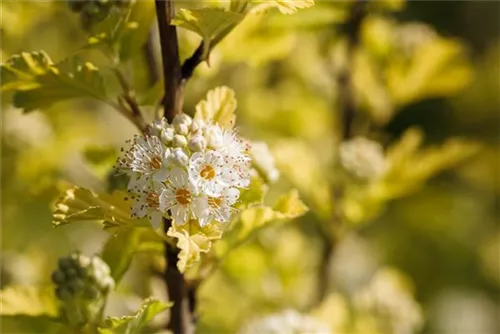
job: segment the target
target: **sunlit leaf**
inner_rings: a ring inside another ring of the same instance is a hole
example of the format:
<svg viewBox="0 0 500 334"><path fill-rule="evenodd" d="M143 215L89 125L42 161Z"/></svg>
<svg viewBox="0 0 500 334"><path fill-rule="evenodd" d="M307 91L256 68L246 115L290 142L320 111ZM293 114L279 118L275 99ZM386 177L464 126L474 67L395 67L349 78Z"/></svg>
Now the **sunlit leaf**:
<svg viewBox="0 0 500 334"><path fill-rule="evenodd" d="M38 286L31 286L18 285L14 286L8 286L1 290L0 299L0 313L2 316L6 315L41 316L57 316L58 313L54 295L52 288L47 286L42 287Z"/></svg>
<svg viewBox="0 0 500 334"><path fill-rule="evenodd" d="M57 102L74 98L91 97L99 100L106 101L104 80L97 67L90 62L86 62L75 56L68 58L54 65L44 52L30 54L24 53L12 57L1 67L2 77L2 90L14 90L13 102L14 106L21 108L26 112L46 108Z"/></svg>
<svg viewBox="0 0 500 334"><path fill-rule="evenodd" d="M214 240L220 239L222 232L221 227L215 223L210 223L202 227L200 227L197 221L192 220L187 223L182 225L174 224L168 230L167 235L176 239L177 239L177 247L181 250L178 256L177 268L182 272L183 272L194 264L199 261L201 253L205 253L209 251Z"/></svg>
<svg viewBox="0 0 500 334"><path fill-rule="evenodd" d="M142 333L144 327L148 325L158 314L168 309L173 304L163 302L152 298L148 298L143 303L139 310L134 315L126 316L120 318L114 317L108 317L105 321L105 327L98 328L99 334L129 334Z"/></svg>
<svg viewBox="0 0 500 334"><path fill-rule="evenodd" d="M55 202L53 214L53 226L57 227L63 225L75 222L86 221L104 221L104 228L112 229L116 231L123 227L132 226L135 222L130 215L130 204L125 200L126 196L124 192L117 191L112 194L103 194L99 195L87 189L78 187L74 187L69 189Z"/></svg>
<svg viewBox="0 0 500 334"><path fill-rule="evenodd" d="M274 207L271 207L263 205L253 207L243 210L240 215L241 224L238 230L238 239L244 239L254 231L261 228L267 224L276 221L293 219L301 216L307 212L308 210L307 206L301 201L297 190L293 190L279 198Z"/></svg>
<svg viewBox="0 0 500 334"><path fill-rule="evenodd" d="M196 33L202 37L204 44L204 58L207 56L213 42L218 39L223 35L227 34L228 31L242 20L244 16L240 13L229 11L222 8L212 7L205 7L207 8L195 9L180 9L171 23L174 25L190 30Z"/></svg>
<svg viewBox="0 0 500 334"><path fill-rule="evenodd" d="M280 12L284 14L294 14L299 9L308 8L314 6L314 0L272 0L268 1L254 1L258 3L263 3L264 7L277 7Z"/></svg>
<svg viewBox="0 0 500 334"><path fill-rule="evenodd" d="M196 107L195 119L200 119L204 121L213 122L218 124L223 127L232 128L234 125L236 117L235 112L237 104L234 91L226 86L221 86L209 91L205 100L200 101Z"/></svg>

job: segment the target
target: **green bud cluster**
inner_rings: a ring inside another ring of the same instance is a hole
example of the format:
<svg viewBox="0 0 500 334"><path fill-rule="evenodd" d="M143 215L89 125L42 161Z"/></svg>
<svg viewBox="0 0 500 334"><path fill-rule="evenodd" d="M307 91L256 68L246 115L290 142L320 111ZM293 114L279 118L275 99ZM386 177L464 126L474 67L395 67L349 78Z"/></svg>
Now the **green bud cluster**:
<svg viewBox="0 0 500 334"><path fill-rule="evenodd" d="M72 11L80 14L81 23L83 28L87 30L93 25L102 21L109 15L112 10L126 8L129 4L129 0L68 0L69 7Z"/></svg>
<svg viewBox="0 0 500 334"><path fill-rule="evenodd" d="M94 322L101 312L108 293L114 288L114 281L110 274L110 270L108 266L101 258L96 255L90 258L83 255L76 251L68 256L60 258L58 262L58 267L52 274L52 281L56 284L55 292L56 296L61 302L61 315L69 324L77 327L85 324Z"/></svg>

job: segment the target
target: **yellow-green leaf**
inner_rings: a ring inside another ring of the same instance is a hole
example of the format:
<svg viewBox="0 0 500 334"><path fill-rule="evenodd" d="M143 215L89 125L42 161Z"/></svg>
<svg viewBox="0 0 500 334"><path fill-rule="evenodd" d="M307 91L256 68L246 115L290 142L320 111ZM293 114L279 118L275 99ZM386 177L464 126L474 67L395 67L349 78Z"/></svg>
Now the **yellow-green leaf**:
<svg viewBox="0 0 500 334"><path fill-rule="evenodd" d="M207 56L213 41L217 41L220 37L224 35L242 20L244 16L243 14L236 12L228 11L222 8L212 7L205 7L207 8L195 9L181 9L171 23L174 25L187 29L196 33L201 36L204 42L204 56Z"/></svg>
<svg viewBox="0 0 500 334"><path fill-rule="evenodd" d="M131 334L142 333L145 326L149 323L160 313L171 307L172 303L166 303L152 298L148 298L143 303L139 310L134 315L121 317L108 317L105 321L105 327L98 328L99 334Z"/></svg>
<svg viewBox="0 0 500 334"><path fill-rule="evenodd" d="M2 91L14 91L13 100L14 107L22 108L26 112L46 108L57 102L73 98L88 97L106 101L104 80L98 68L90 62L86 62L75 56L68 58L57 64L53 64L48 56L43 52L36 52L32 53L24 53L11 57L6 63L1 66L2 82L1 87Z"/></svg>
<svg viewBox="0 0 500 334"><path fill-rule="evenodd" d="M195 119L216 123L223 127L232 128L234 125L236 117L235 112L237 105L234 91L226 86L221 86L209 91L205 100L200 101L196 107Z"/></svg>
<svg viewBox="0 0 500 334"><path fill-rule="evenodd" d="M209 251L212 245L212 241L219 239L222 234L222 230L220 226L214 222L201 227L199 225L197 221L192 220L187 223L182 225L174 224L168 230L167 235L176 239L177 239L177 247L181 250L178 256L177 268L182 272L183 272L200 260L200 255Z"/></svg>
<svg viewBox="0 0 500 334"><path fill-rule="evenodd" d="M118 229L133 225L135 222L130 215L130 204L125 200L126 194L120 191L116 191L112 194L97 194L87 189L78 187L74 187L67 190L54 204L53 219L53 225L56 227L74 222L85 221L105 221L104 228L109 228Z"/></svg>
<svg viewBox="0 0 500 334"><path fill-rule="evenodd" d="M301 216L307 212L308 210L307 206L301 201L297 190L293 189L288 193L279 198L274 207L271 207L263 205L253 207L243 210L240 217L241 224L238 233L238 239L243 240L256 230L261 228L267 224L276 221L293 219Z"/></svg>
<svg viewBox="0 0 500 334"><path fill-rule="evenodd" d="M0 313L2 316L9 315L19 315L38 316L42 315L49 316L57 316L58 312L52 287L46 286L29 286L17 285L15 286L8 286L1 290L0 299Z"/></svg>
<svg viewBox="0 0 500 334"><path fill-rule="evenodd" d="M268 1L255 1L258 2L263 2L264 7L277 7L280 12L284 14L291 14L295 13L299 9L308 8L314 6L314 0L272 0Z"/></svg>

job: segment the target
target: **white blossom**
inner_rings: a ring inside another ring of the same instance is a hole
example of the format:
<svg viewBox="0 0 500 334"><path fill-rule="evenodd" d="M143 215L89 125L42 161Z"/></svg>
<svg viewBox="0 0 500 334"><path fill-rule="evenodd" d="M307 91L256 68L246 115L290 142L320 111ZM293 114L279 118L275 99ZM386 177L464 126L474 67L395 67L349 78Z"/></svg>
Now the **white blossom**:
<svg viewBox="0 0 500 334"><path fill-rule="evenodd" d="M132 198L135 202L132 206L132 211L131 216L135 218L141 218L147 216L150 220L153 227L155 228L159 227L163 216L162 212L160 210L160 196L164 189L164 185L161 183L155 183L149 187L143 188L136 194Z"/></svg>
<svg viewBox="0 0 500 334"><path fill-rule="evenodd" d="M184 114L176 115L171 125L164 119L154 122L149 128L147 135L135 137L130 147L118 161L119 170L131 176L128 188L135 201L132 212L133 217L149 217L155 227L159 225L162 217L172 217L175 224L183 224L192 219L197 220L201 227L213 221L224 223L229 221L240 193L239 189L250 186L250 167L249 144L238 137L234 130L223 128L216 124L195 120Z"/></svg>
<svg viewBox="0 0 500 334"><path fill-rule="evenodd" d="M340 145L340 163L348 172L361 179L365 179L369 180L379 178L385 171L387 166L382 146L378 143L362 137L357 137L345 142Z"/></svg>
<svg viewBox="0 0 500 334"><path fill-rule="evenodd" d="M176 223L183 224L187 222L191 218L203 220L208 214L208 204L206 196L199 196L198 187L194 184L185 171L180 168L174 168L171 173L167 186L162 192L160 198L160 210L165 211L170 210L172 217Z"/></svg>

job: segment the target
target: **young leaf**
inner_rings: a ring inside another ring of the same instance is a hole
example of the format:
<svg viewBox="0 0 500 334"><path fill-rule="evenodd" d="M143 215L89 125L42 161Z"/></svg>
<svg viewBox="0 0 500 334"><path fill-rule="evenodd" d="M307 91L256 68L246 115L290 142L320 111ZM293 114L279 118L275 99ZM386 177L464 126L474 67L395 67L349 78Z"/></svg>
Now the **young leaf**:
<svg viewBox="0 0 500 334"><path fill-rule="evenodd" d="M213 240L220 239L222 232L221 227L214 223L207 224L203 227L199 226L198 222L194 221L191 221L182 225L173 224L168 230L167 235L177 239L177 246L181 251L178 256L177 268L182 272L183 272L190 267L200 259L200 253L202 252L206 253L210 250Z"/></svg>
<svg viewBox="0 0 500 334"><path fill-rule="evenodd" d="M301 201L297 190L293 188L293 190L279 198L274 207L271 207L263 205L249 208L241 212L241 224L238 233L238 239L243 240L256 230L262 228L267 224L276 221L293 219L301 216L307 212L308 210L307 206Z"/></svg>
<svg viewBox="0 0 500 334"><path fill-rule="evenodd" d="M111 235L106 242L102 251L101 258L109 265L111 272L111 274L117 285L127 270L132 260L133 256L140 244L142 229L128 229L128 230L117 235Z"/></svg>
<svg viewBox="0 0 500 334"><path fill-rule="evenodd" d="M262 7L259 11L264 10L270 7L277 7L280 12L284 14L293 14L299 9L308 8L314 6L314 0L273 0L269 1L255 1L258 2L263 2Z"/></svg>
<svg viewBox="0 0 500 334"><path fill-rule="evenodd" d="M46 108L57 102L73 98L90 97L106 102L104 80L98 69L92 63L86 62L75 56L53 65L50 59L44 52L35 52L30 54L24 53L12 57L1 67L2 79L1 91L14 90L13 102L14 106L21 108L26 112Z"/></svg>
<svg viewBox="0 0 500 334"><path fill-rule="evenodd" d="M52 288L47 286L43 287L35 286L25 286L19 285L17 286L8 286L1 290L0 299L0 313L2 316L7 315L12 316L16 315L33 316L57 316L58 313Z"/></svg>
<svg viewBox="0 0 500 334"><path fill-rule="evenodd" d="M171 23L174 25L190 30L196 33L202 37L204 44L204 51L203 58L206 58L211 47L211 43L215 42L222 36L226 34L230 29L236 25L243 19L244 15L240 13L225 10L222 8L207 7L205 8L191 10L185 9L181 9Z"/></svg>
<svg viewBox="0 0 500 334"><path fill-rule="evenodd" d="M234 91L226 86L221 86L209 91L205 100L199 102L196 107L195 119L199 119L205 121L217 123L222 126L228 128L232 128L234 125L236 117L235 112L237 105Z"/></svg>
<svg viewBox="0 0 500 334"><path fill-rule="evenodd" d="M112 317L108 317L105 321L106 327L99 328L98 330L100 334L128 334L143 333L142 329L150 322L153 320L156 315L168 309L172 304L163 302L152 298L148 298L143 303L139 310L134 315L121 317L122 318Z"/></svg>
<svg viewBox="0 0 500 334"><path fill-rule="evenodd" d="M134 221L130 215L130 205L125 200L125 192L115 191L112 195L106 194L99 195L87 189L78 187L69 188L54 204L55 209L53 213L53 226L56 227L74 222L85 221L105 221L104 228L108 228L119 229L134 225Z"/></svg>

